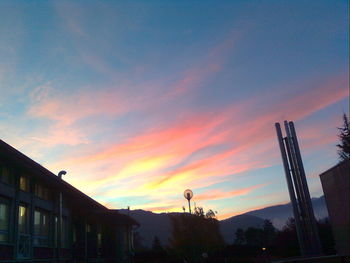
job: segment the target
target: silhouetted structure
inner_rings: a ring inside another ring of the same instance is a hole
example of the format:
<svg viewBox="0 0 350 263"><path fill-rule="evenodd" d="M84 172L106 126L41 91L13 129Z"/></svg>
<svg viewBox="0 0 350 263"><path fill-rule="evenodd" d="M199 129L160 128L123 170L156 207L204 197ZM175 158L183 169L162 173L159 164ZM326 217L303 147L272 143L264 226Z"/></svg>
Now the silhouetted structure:
<svg viewBox="0 0 350 263"><path fill-rule="evenodd" d="M308 188L304 169L296 134L293 122L289 122L285 121L284 124L285 125L286 137L282 136L281 128L279 123L275 124L279 144L284 168L285 173L294 215L298 239L302 256L321 255L321 247L319 237Z"/></svg>
<svg viewBox="0 0 350 263"><path fill-rule="evenodd" d="M347 159L326 171L320 174L320 178L326 202L336 246L337 253L341 255L350 255L350 159Z"/></svg>
<svg viewBox="0 0 350 263"><path fill-rule="evenodd" d="M114 210L108 209L75 188L60 178L9 145L0 140L0 262L125 262L131 262L132 242L132 227L138 224L133 219ZM62 193L62 211L60 207L60 193ZM61 228L58 220L62 213Z"/></svg>

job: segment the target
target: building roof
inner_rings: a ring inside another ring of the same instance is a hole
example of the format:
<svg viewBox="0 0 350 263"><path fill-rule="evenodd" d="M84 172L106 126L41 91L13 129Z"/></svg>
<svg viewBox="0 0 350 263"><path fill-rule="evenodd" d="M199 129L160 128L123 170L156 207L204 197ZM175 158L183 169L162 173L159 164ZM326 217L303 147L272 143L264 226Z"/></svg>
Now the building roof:
<svg viewBox="0 0 350 263"><path fill-rule="evenodd" d="M326 174L328 174L328 172L342 166L345 166L350 164L350 159L347 159L343 160L338 163L330 168L323 172L319 175L321 177Z"/></svg>
<svg viewBox="0 0 350 263"><path fill-rule="evenodd" d="M118 210L114 209L109 209L106 211L99 211L95 213L96 217L97 215L99 219L104 220L110 222L117 222L117 224L123 224L140 226L140 224L132 218L130 216L120 213Z"/></svg>
<svg viewBox="0 0 350 263"><path fill-rule="evenodd" d="M64 194L69 197L70 202L74 203L81 204L81 208L87 212L91 212L92 209L94 213L99 213L104 216L109 215L113 218L118 220L118 222L124 222L125 224L138 225L138 223L130 217L119 213L117 214L117 210L112 210L107 208L90 197L74 187L65 181L61 179L56 175L41 165L0 139L0 158L6 159L15 166L21 169L25 169L31 171L31 175L39 179L47 184L51 187L56 189L60 191Z"/></svg>

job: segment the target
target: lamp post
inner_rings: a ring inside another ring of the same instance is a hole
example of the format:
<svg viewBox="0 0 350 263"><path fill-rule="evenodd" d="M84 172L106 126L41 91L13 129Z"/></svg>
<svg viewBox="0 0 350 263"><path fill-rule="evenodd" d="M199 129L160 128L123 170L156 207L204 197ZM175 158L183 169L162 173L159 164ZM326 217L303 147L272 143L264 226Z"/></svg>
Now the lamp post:
<svg viewBox="0 0 350 263"><path fill-rule="evenodd" d="M193 192L189 189L188 189L184 191L184 195L185 199L189 200L188 201L189 207L189 212L191 215L191 208L190 201L193 196Z"/></svg>
<svg viewBox="0 0 350 263"><path fill-rule="evenodd" d="M59 263L61 258L60 256L62 244L62 225L63 207L62 193L60 190L59 195L59 211L58 222L57 241L58 252L57 255L58 261ZM61 181L62 179L62 175L65 175L67 172L63 170L58 173L58 176Z"/></svg>

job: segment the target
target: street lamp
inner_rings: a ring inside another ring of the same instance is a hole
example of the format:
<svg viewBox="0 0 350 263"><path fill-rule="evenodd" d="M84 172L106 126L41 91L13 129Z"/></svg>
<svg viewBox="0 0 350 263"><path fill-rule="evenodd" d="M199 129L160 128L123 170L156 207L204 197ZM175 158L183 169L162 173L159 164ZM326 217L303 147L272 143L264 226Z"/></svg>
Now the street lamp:
<svg viewBox="0 0 350 263"><path fill-rule="evenodd" d="M57 256L58 258L58 262L60 262L60 255L62 247L62 233L63 209L63 202L62 193L60 190L59 195L59 212L58 223L57 240L58 252ZM62 180L62 175L65 175L67 172L63 170L61 170L58 174L59 179Z"/></svg>
<svg viewBox="0 0 350 263"><path fill-rule="evenodd" d="M188 201L189 207L189 212L191 215L191 210L190 201L193 196L193 192L189 189L188 189L184 191L184 195L185 199L189 200Z"/></svg>

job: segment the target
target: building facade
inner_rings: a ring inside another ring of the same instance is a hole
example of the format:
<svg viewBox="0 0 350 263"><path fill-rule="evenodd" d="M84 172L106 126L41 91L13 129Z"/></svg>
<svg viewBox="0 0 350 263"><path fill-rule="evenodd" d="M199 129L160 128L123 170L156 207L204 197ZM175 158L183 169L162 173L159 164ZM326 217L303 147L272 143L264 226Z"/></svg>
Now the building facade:
<svg viewBox="0 0 350 263"><path fill-rule="evenodd" d="M324 194L329 215L336 247L337 253L341 255L350 255L350 161L349 159L340 163L328 170L320 174L320 178Z"/></svg>
<svg viewBox="0 0 350 263"><path fill-rule="evenodd" d="M72 186L34 161L4 142L0 140L0 262L116 262L132 262L132 229L138 225L133 219L114 210L108 209Z"/></svg>

